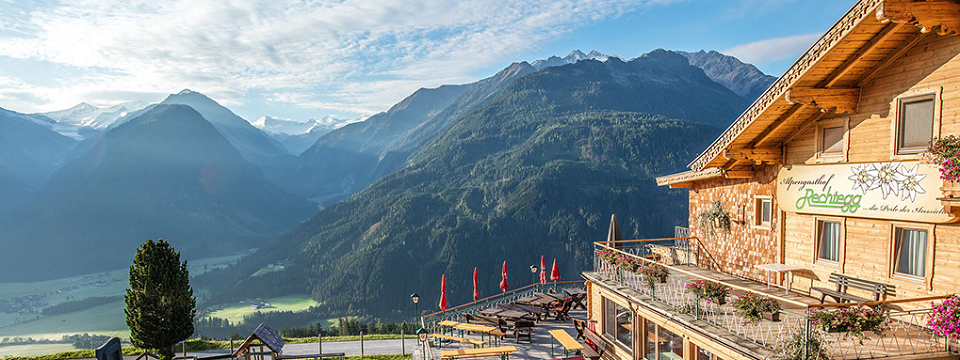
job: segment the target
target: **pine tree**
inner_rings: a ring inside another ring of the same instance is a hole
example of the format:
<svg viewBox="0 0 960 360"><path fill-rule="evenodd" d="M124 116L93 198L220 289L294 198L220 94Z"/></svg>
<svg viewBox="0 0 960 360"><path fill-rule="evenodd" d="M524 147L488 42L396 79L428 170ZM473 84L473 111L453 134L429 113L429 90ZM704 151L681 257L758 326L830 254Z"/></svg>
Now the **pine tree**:
<svg viewBox="0 0 960 360"><path fill-rule="evenodd" d="M162 239L155 241L148 239L137 251L129 272L130 288L126 290L125 301L126 322L131 332L131 341L133 345L141 348L154 350L164 360L173 358L174 353L171 347L190 337L194 331L193 320L196 314L196 301L189 283L189 275L186 261L181 263L179 253L169 243Z"/></svg>

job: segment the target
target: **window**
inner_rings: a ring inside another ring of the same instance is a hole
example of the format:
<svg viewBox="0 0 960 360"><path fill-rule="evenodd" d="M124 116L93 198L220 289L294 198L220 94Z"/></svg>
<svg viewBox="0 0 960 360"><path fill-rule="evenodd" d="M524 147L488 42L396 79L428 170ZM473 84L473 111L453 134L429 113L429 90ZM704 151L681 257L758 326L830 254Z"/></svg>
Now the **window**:
<svg viewBox="0 0 960 360"><path fill-rule="evenodd" d="M755 214L754 227L770 227L772 216L772 198L768 196L755 196Z"/></svg>
<svg viewBox="0 0 960 360"><path fill-rule="evenodd" d="M838 126L834 127L827 127L821 128L822 135L821 136L821 156L825 157L842 156L843 152L843 136L845 131L844 127Z"/></svg>
<svg viewBox="0 0 960 360"><path fill-rule="evenodd" d="M895 227L894 256L893 262L895 275L904 275L909 277L924 278L926 274L928 233L926 229L913 229L909 228Z"/></svg>
<svg viewBox="0 0 960 360"><path fill-rule="evenodd" d="M646 329L647 333L647 340L645 346L646 359L651 360L683 359L684 341L683 337L679 336L664 328L656 325L652 322L648 320Z"/></svg>
<svg viewBox="0 0 960 360"><path fill-rule="evenodd" d="M842 227L840 222L835 221L817 220L817 233L818 241L817 258L819 262L823 260L835 263L840 263Z"/></svg>
<svg viewBox="0 0 960 360"><path fill-rule="evenodd" d="M911 154L919 153L925 151L934 135L935 96L931 94L901 99L898 107L897 130L896 137L897 145L896 150L898 155Z"/></svg>
<svg viewBox="0 0 960 360"><path fill-rule="evenodd" d="M847 141L849 126L848 118L836 118L818 122L815 135L816 149L816 162L836 162L845 161L846 157Z"/></svg>
<svg viewBox="0 0 960 360"><path fill-rule="evenodd" d="M630 350L633 346L633 312L627 308L616 303L608 299L604 299L604 333L615 339Z"/></svg>

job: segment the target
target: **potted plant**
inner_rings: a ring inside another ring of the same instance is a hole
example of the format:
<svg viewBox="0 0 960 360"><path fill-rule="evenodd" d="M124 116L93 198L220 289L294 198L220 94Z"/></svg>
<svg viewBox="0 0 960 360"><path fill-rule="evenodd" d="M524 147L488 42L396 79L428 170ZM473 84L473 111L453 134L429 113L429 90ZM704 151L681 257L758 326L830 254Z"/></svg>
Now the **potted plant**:
<svg viewBox="0 0 960 360"><path fill-rule="evenodd" d="M956 343L960 338L960 296L956 295L952 295L939 304L932 304L933 310L928 321L928 325L933 331L937 335L943 336L951 340L951 352L955 353L960 352L960 348Z"/></svg>
<svg viewBox="0 0 960 360"><path fill-rule="evenodd" d="M719 305L724 305L726 302L726 298L729 293L729 288L719 283L705 280L698 280L693 282L686 284L686 292L695 294L695 295L700 298L708 299L708 303L712 300Z"/></svg>
<svg viewBox="0 0 960 360"><path fill-rule="evenodd" d="M731 304L737 314L744 318L748 322L755 324L759 322L762 317L772 321L779 321L779 313L781 309L779 302L770 298L751 292L746 292L735 299Z"/></svg>
<svg viewBox="0 0 960 360"><path fill-rule="evenodd" d="M713 236L718 230L724 233L729 233L730 229L731 219L729 212L724 209L720 201L714 201L709 209L703 212L698 215L700 227L705 234Z"/></svg>
<svg viewBox="0 0 960 360"><path fill-rule="evenodd" d="M815 310L810 315L813 324L822 328L827 332L840 332L847 333L859 339L861 345L866 338L866 332L873 332L879 336L881 336L888 326L888 320L884 311L869 307L863 306L853 306L832 310Z"/></svg>
<svg viewBox="0 0 960 360"><path fill-rule="evenodd" d="M638 271L644 278L645 283L648 288L653 288L655 282L662 283L666 283L666 278L669 272L666 267L660 264L654 263L653 264L649 264L640 268Z"/></svg>

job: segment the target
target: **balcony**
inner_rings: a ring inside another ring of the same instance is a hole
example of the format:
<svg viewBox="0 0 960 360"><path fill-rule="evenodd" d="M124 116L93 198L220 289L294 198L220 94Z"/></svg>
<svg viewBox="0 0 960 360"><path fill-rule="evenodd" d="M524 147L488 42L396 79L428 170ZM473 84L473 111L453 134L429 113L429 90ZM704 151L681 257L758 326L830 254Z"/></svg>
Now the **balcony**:
<svg viewBox="0 0 960 360"><path fill-rule="evenodd" d="M600 256L594 256L594 272L583 273L587 279L601 286L609 288L681 323L711 335L715 340L739 351L760 358L772 358L776 355L784 353L783 346L793 338L800 345L798 351L811 354L809 359L817 359L812 355L816 350L809 340L820 339L825 355L833 359L909 358L940 358L948 355L949 340L936 334L926 325L931 314L930 303L946 297L932 297L852 304L820 304L819 299L797 291L786 294L783 289L709 268L710 258L696 237L604 242L595 243L595 255L616 253L621 263L625 258L642 266L661 264L669 271L664 281L646 281L642 275L611 263ZM879 335L867 331L862 340L843 332L825 332L811 316L815 310L860 305L882 309L889 327ZM778 321L763 319L756 323L752 323L735 312L732 304L737 295L751 292L779 303ZM730 291L720 302L701 299L686 290L688 285L698 281L705 281L727 287Z"/></svg>

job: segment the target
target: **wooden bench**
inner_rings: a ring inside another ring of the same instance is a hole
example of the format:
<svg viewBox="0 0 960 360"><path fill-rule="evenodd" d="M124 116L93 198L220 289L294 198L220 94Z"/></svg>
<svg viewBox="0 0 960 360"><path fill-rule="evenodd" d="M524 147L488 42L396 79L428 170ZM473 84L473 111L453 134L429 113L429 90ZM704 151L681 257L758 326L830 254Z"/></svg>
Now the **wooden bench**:
<svg viewBox="0 0 960 360"><path fill-rule="evenodd" d="M585 337L589 340L596 345L597 349L593 350L589 345L584 346L581 352L585 358L589 359L594 360L600 359L604 352L607 346L607 342L601 336L592 331L587 328L584 332Z"/></svg>
<svg viewBox="0 0 960 360"><path fill-rule="evenodd" d="M499 356L504 359L517 350L514 346L506 346L504 347L469 349L454 350L442 351L440 359L452 359L475 358L497 356Z"/></svg>
<svg viewBox="0 0 960 360"><path fill-rule="evenodd" d="M443 339L460 342L465 343L473 344L475 348L481 347L487 343L485 341L469 339L441 334L430 334L429 336L433 338ZM437 341L437 347L439 348L440 341Z"/></svg>
<svg viewBox="0 0 960 360"><path fill-rule="evenodd" d="M819 291L822 295L819 303L824 304L826 296L832 297L839 303L845 301L858 302L879 301L893 288L890 285L861 279L842 274L832 273L827 281L837 285L835 289L830 289L819 287L813 287L810 291ZM870 299L850 294L847 292L849 288L859 289L873 294L874 298Z"/></svg>

